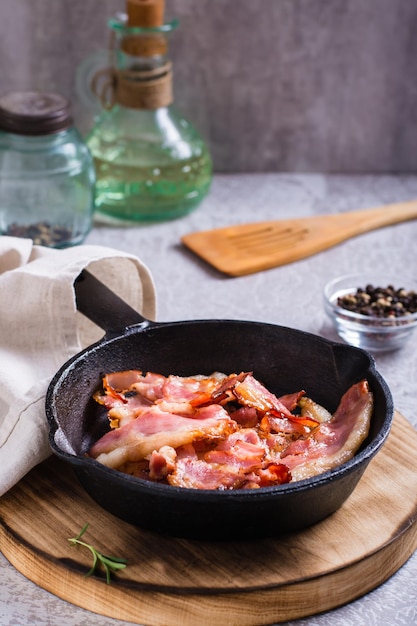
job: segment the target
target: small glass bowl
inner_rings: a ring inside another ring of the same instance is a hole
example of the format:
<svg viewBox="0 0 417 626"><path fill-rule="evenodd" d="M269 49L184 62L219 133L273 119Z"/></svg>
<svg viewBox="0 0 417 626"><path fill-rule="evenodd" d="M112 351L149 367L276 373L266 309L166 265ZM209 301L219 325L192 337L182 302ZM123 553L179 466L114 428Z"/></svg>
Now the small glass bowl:
<svg viewBox="0 0 417 626"><path fill-rule="evenodd" d="M404 288L408 291L417 292L417 281L377 273L345 275L332 280L324 287L324 300L326 312L332 321L339 336L347 343L371 352L379 352L396 350L404 346L413 333L417 325L417 312L397 317L376 317L354 312L339 306L337 302L338 298L350 293L355 294L358 288L365 289L367 285L384 288L392 285L396 289Z"/></svg>

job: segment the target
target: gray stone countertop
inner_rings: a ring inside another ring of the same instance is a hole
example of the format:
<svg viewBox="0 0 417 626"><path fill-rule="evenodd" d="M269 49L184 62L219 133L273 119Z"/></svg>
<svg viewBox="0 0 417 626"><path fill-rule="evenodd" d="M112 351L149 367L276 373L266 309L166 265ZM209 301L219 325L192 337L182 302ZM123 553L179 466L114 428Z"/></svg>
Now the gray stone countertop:
<svg viewBox="0 0 417 626"><path fill-rule="evenodd" d="M219 175L214 178L211 193L199 208L187 217L170 222L129 227L112 227L96 224L85 243L104 245L134 253L148 266L154 278L158 300L157 321L211 318L242 319L274 323L301 329L333 339L337 338L323 310L322 291L327 280L344 273L377 268L400 278L405 274L417 275L417 222L410 222L385 228L357 237L338 246L296 263L243 277L231 278L222 275L180 246L180 236L188 232L241 222L307 216L322 213L332 214L417 198L417 176L356 176L284 174L255 174L251 175ZM381 626L387 624L411 626L417 623L417 554L414 554L399 571L381 586L360 599L325 614L313 616L289 623L294 626ZM0 625L5 626L111 626L125 623L88 612L53 596L26 579L0 555ZM375 355L377 366L391 388L396 408L416 427L417 334L407 346L397 352Z"/></svg>

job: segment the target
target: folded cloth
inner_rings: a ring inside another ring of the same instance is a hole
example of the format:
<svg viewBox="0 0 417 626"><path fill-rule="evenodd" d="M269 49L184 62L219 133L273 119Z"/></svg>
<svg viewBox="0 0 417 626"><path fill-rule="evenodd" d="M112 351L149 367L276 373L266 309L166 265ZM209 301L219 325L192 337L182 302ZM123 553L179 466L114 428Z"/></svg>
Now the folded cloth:
<svg viewBox="0 0 417 626"><path fill-rule="evenodd" d="M55 372L72 356L103 336L103 331L76 310L74 281L83 269L87 269L147 319L155 319L156 298L153 280L147 267L135 256L106 247L85 245L59 250L33 245L32 240L0 236L0 497L14 485L31 469L52 454L48 442L48 428L44 406L47 387Z"/></svg>

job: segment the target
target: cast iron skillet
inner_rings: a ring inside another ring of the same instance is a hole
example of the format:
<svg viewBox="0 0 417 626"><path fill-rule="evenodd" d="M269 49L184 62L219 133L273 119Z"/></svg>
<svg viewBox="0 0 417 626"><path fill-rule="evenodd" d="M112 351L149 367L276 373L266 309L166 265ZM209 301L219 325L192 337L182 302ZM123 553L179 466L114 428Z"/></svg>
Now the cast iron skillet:
<svg viewBox="0 0 417 626"><path fill-rule="evenodd" d="M338 509L354 489L371 459L380 449L389 433L393 416L393 404L389 389L376 369L372 357L360 349L332 342L308 333L267 323L224 320L181 321L169 323L157 323L146 320L90 274L83 272L75 284L78 310L106 331L104 338L74 357L63 366L50 383L46 399L46 411L50 429L50 443L54 453L72 465L82 486L100 506L127 522L164 534L201 539L258 538L301 529L320 521ZM375 407L368 439L354 458L340 467L313 478L278 486L253 490L219 491L185 489L149 482L122 474L84 456L92 443L108 429L107 419L101 407L91 399L104 373L134 368L169 375L211 374L215 370L226 373L250 371L277 395L305 388L308 395L331 411L335 410L343 393L353 384L366 377L374 395Z"/></svg>

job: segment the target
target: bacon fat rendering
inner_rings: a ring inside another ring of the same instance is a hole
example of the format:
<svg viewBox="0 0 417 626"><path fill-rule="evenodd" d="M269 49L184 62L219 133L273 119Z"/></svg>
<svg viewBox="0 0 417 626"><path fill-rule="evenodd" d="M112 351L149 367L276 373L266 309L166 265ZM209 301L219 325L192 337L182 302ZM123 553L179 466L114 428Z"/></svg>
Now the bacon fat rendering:
<svg viewBox="0 0 417 626"><path fill-rule="evenodd" d="M249 372L228 375L217 373L207 376L185 377L130 370L108 374L103 377L103 387L93 398L107 409L111 429L91 446L88 455L106 466L144 479L186 488L227 490L232 489L256 489L308 478L338 466L353 456L367 436L373 409L373 396L365 379L346 390L334 415L315 402L302 390L277 397Z"/></svg>

